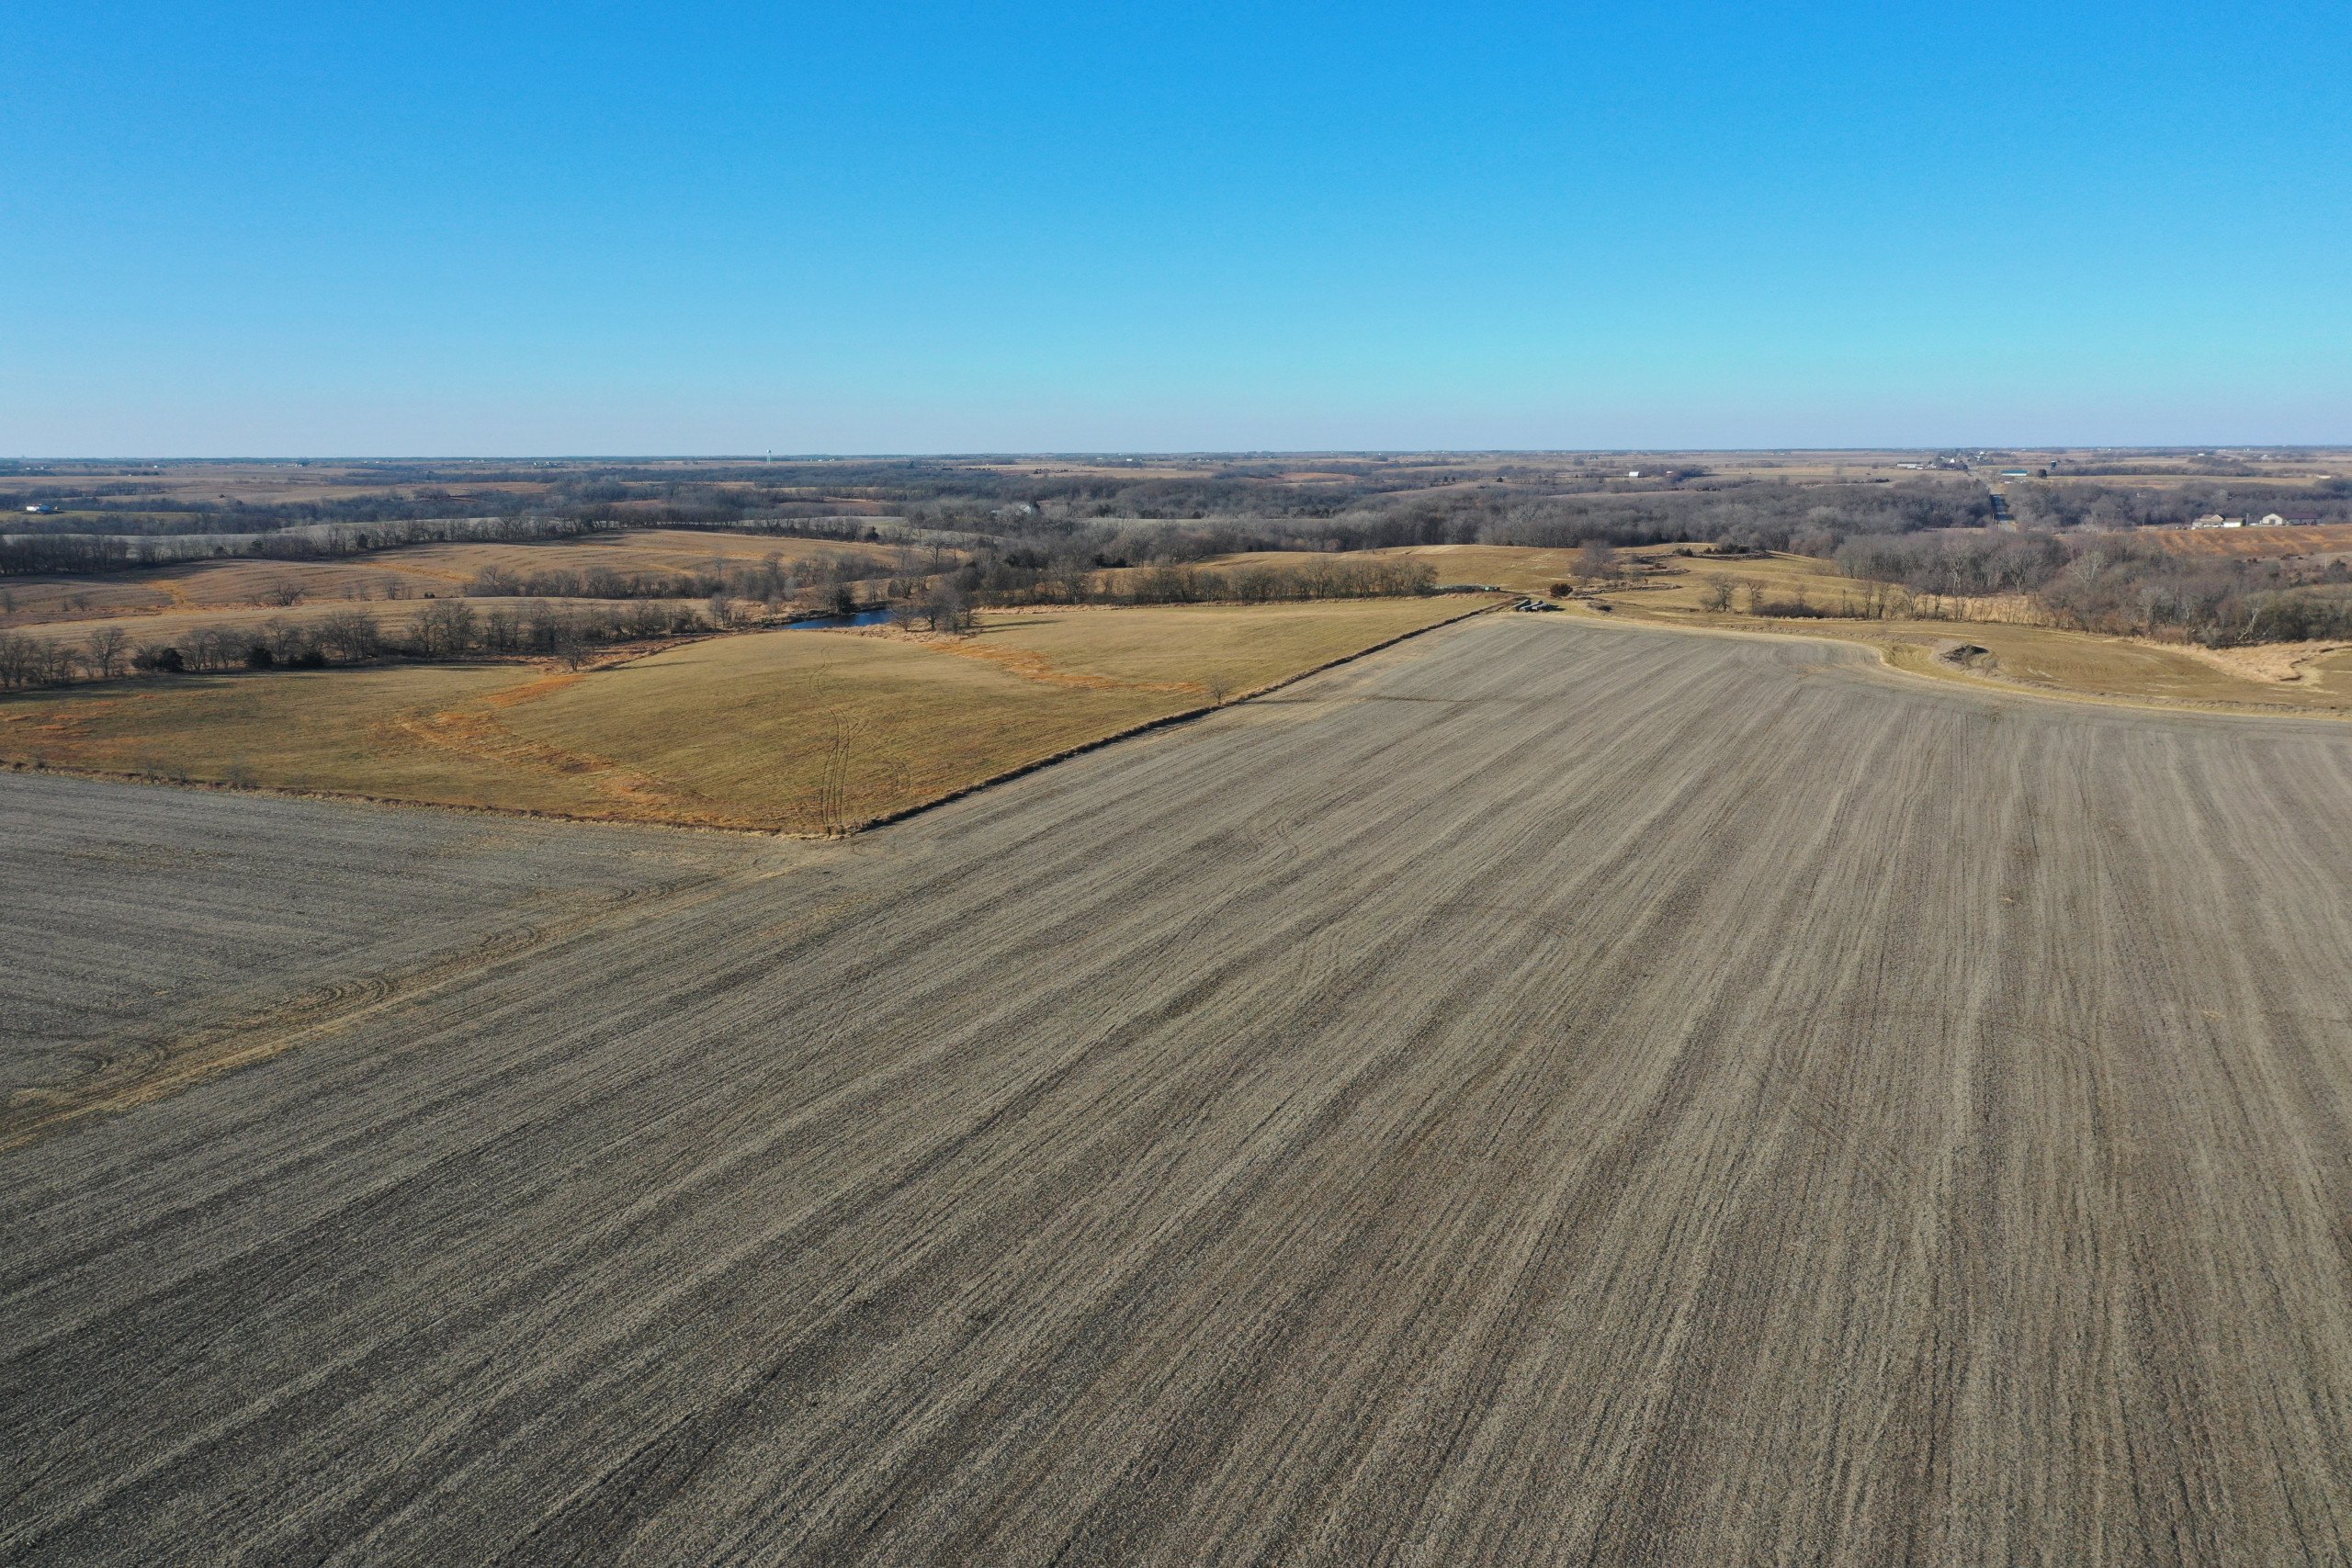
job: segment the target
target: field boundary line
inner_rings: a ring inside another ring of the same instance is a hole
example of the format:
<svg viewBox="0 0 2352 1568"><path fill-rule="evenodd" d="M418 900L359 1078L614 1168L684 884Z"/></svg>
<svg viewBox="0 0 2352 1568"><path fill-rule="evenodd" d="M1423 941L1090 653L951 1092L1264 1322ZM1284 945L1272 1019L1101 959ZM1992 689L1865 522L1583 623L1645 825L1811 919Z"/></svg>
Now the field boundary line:
<svg viewBox="0 0 2352 1568"><path fill-rule="evenodd" d="M429 812L454 812L637 830L649 829L721 834L814 842L832 841L891 824L1082 754L1157 729L1189 722L1422 636L1503 608L1499 600L1396 635L1240 694L1219 705L1205 705L1154 717L956 787L951 792L863 820L842 831L816 831L740 823L701 822L678 818L645 817L419 799L356 791L231 784L217 780L164 777L130 771L10 760L0 762L9 772L87 779L98 782ZM594 667L582 674L620 669L673 647L740 633L689 637Z"/></svg>
<svg viewBox="0 0 2352 1568"><path fill-rule="evenodd" d="M413 964L369 972L352 981L278 998L225 1022L196 1028L108 1061L91 1079L16 1092L0 1111L0 1154L66 1133L91 1117L117 1114L171 1097L207 1080L261 1063L516 963L542 950L616 922L654 917L707 901L762 872L739 870L703 876L676 886L631 891L606 904L425 956Z"/></svg>
<svg viewBox="0 0 2352 1568"><path fill-rule="evenodd" d="M1318 674L1394 647L1409 640L1501 609L1504 602L1497 601L1394 636L1238 694L1223 704L1211 703L1151 718L978 780L940 795L869 818L836 837L851 836L898 823L980 792L1137 736L1185 724L1287 687Z"/></svg>
<svg viewBox="0 0 2352 1568"><path fill-rule="evenodd" d="M740 825L699 822L672 818L642 818L567 812L540 807L507 807L379 795L367 792L232 784L216 780L161 776L124 771L5 760L0 768L9 773L81 779L95 782L302 801L429 812L448 812L633 830L649 829L821 841L826 835Z"/></svg>

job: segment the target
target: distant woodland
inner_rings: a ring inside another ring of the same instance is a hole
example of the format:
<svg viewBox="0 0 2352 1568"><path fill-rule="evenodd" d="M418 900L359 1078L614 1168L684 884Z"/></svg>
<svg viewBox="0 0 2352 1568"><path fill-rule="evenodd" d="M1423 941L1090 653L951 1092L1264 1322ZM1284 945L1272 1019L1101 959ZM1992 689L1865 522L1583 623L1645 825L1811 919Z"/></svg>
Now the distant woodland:
<svg viewBox="0 0 2352 1568"><path fill-rule="evenodd" d="M964 604L1072 601L1111 592L1170 599L1244 590L1198 575L1199 563L1239 551L1339 552L1446 543L1558 547L1687 543L1822 557L1854 577L1941 595L2024 594L2054 624L2218 643L2352 636L2352 592L2342 562L2190 558L2134 539L2134 532L2212 513L2254 513L2282 506L2328 521L2352 521L2352 480L2283 483L2253 474L2152 482L2079 467L2064 479L2006 484L2009 526L1999 527L1986 483L1968 473L1929 472L1820 478L1682 460L1635 471L1600 460L1361 457L1305 459L837 459L749 463L341 464L305 494L252 465L189 473L189 466L110 473L31 464L0 469L0 575L102 573L212 556L322 560L435 541L559 539L630 526L707 528L954 550L954 562L928 588ZM709 593L725 585L696 582L589 593ZM476 595L548 591L527 581L478 583ZM1253 578L1250 596L1285 595L1292 590ZM1150 579L1103 578L1118 569L1151 569ZM1321 592L1361 591L1326 574Z"/></svg>

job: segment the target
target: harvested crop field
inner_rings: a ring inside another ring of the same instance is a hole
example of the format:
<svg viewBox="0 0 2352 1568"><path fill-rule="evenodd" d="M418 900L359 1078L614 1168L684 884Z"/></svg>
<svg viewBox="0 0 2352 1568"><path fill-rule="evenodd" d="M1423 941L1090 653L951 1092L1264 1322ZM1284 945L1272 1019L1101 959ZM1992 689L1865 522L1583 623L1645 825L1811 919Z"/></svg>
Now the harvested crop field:
<svg viewBox="0 0 2352 1568"><path fill-rule="evenodd" d="M2352 738L2333 725L2086 707L1897 676L1834 644L1491 615L838 845L527 823L493 847L434 815L6 777L8 886L4 1023L35 1019L49 1048L8 1062L53 1114L80 1061L118 1062L111 1098L171 1067L210 997L277 1050L232 1073L13 1147L0 1171L0 1557L9 1562L2341 1562L2352 1554ZM471 959L491 906L540 868L601 908ZM244 941L172 940L225 906ZM124 845L85 889L60 868ZM417 931L431 896L462 917Z"/></svg>

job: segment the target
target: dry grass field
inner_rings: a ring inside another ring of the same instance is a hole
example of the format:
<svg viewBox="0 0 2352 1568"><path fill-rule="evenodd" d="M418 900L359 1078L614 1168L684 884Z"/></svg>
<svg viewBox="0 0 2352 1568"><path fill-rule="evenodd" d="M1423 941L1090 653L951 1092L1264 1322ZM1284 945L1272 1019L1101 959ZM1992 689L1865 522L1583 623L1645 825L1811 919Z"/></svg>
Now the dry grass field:
<svg viewBox="0 0 2352 1568"><path fill-rule="evenodd" d="M521 664L424 665L148 679L100 688L38 690L0 701L0 762L611 819L807 831L834 830L907 807L1143 723L1210 705L1484 606L1481 601L1449 598L1353 601L1262 606L1068 610L991 614L975 637L952 640L870 633L777 630L705 639L609 667L569 674Z"/></svg>
<svg viewBox="0 0 2352 1568"><path fill-rule="evenodd" d="M389 603L353 603L329 599L307 600L286 607L245 606L89 617L32 624L13 629L29 639L86 649L92 635L110 626L121 628L133 648L150 644L181 646L200 630L213 627L254 633L275 622L313 626L355 607L367 613L386 636L402 635L431 601L425 598L409 598ZM479 615L499 608L525 616L540 605L563 613L613 607L613 601L503 595L466 601ZM699 608L704 601L655 598L619 602L623 610L639 604Z"/></svg>
<svg viewBox="0 0 2352 1568"><path fill-rule="evenodd" d="M2330 643L2214 652L2133 637L2103 637L2025 624L2021 603L1993 599L1953 601L1957 618L1883 621L1772 617L1743 611L1750 586L1773 604L1802 596L1821 608L1862 599L1868 585L1839 575L1826 561L1793 555L1727 558L1676 555L1674 546L1654 546L1618 551L1621 577L1599 587L1598 601L1611 615L1681 626L1786 634L1858 643L1876 649L1899 670L1956 681L2012 684L2064 695L2260 712L2352 715L2352 650ZM1483 546L1409 547L1316 558L1324 559L1406 558L1431 561L1443 581L1476 581L1533 594L1560 581L1577 581L1576 551ZM1721 577L1735 584L1735 609L1722 614L1708 607L1709 580ZM1985 649L1993 659L1962 665L1937 655L1956 643ZM1279 559L1278 556L1225 557L1225 564Z"/></svg>
<svg viewBox="0 0 2352 1568"><path fill-rule="evenodd" d="M334 561L305 562L240 558L191 562L142 571L76 577L34 577L0 581L7 606L0 611L0 627L23 628L65 621L78 636L112 618L145 639L167 638L184 615L270 607L290 593L301 596L297 608L345 608L353 604L459 593L478 574L492 568L514 574L605 569L616 574L699 572L775 558L786 563L821 561L851 554L883 558L915 574L931 569L933 552L882 545L845 546L807 539L697 530L641 529L570 540L518 543L475 542L416 546Z"/></svg>
<svg viewBox="0 0 2352 1568"><path fill-rule="evenodd" d="M2337 1564L2352 1557L2352 737L2333 725L2108 709L1904 679L1838 644L1497 615L837 845L564 826L28 777L3 778L1 1035L19 1117L51 1114L89 1081L130 1108L0 1153L0 1558L13 1563L595 1562L637 1563ZM207 1052L249 1065L198 1082Z"/></svg>
<svg viewBox="0 0 2352 1568"><path fill-rule="evenodd" d="M1438 545L1303 556L1296 552L1245 552L1221 557L1206 564L1216 567L1263 566L1288 569L1302 562L1377 560L1424 562L1433 568L1439 584L1490 584L1519 593L1544 593L1552 584L1575 576L1577 550L1473 545Z"/></svg>
<svg viewBox="0 0 2352 1568"><path fill-rule="evenodd" d="M1804 592L1816 606L1835 605L1843 595L1860 599L1865 586L1838 575L1825 562L1793 556L1727 559L1675 557L1665 548L1627 552L1640 576L1602 596L1613 612L1678 625L1777 631L1856 642L1878 648L1899 669L1953 680L2016 683L2068 695L2221 708L2337 715L2352 713L2352 657L2332 645L2302 650L2300 659L2222 655L2137 637L2108 637L2017 623L2020 606L1996 600L1958 601L1962 619L1894 621L1792 619L1712 612L1704 603L1709 577L1724 576L1742 587L1754 582L1772 603ZM1936 655L1955 643L1987 650L1993 659L1963 666Z"/></svg>

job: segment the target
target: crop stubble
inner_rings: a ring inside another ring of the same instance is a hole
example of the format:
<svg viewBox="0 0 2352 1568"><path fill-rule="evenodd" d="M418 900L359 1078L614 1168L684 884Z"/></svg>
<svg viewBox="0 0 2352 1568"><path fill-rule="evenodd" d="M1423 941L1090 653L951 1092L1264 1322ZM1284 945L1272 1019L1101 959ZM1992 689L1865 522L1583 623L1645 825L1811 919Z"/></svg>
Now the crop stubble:
<svg viewBox="0 0 2352 1568"><path fill-rule="evenodd" d="M11 1562L261 1561L1689 1562L2340 1562L2352 1552L2352 1177L2345 965L2352 956L2352 743L2328 727L2092 709L1898 681L1843 648L1486 617L1179 730L1098 752L839 848L533 827L510 853L650 894L390 998L314 1044L0 1156L0 1557ZM442 819L30 778L0 782L16 813L241 810L255 856ZM322 853L353 909L414 887ZM60 935L92 966L119 937L96 907ZM168 897L190 873L163 863L113 874ZM289 987L350 961L293 958ZM11 879L49 874L11 839ZM192 991L232 981L191 962Z"/></svg>

